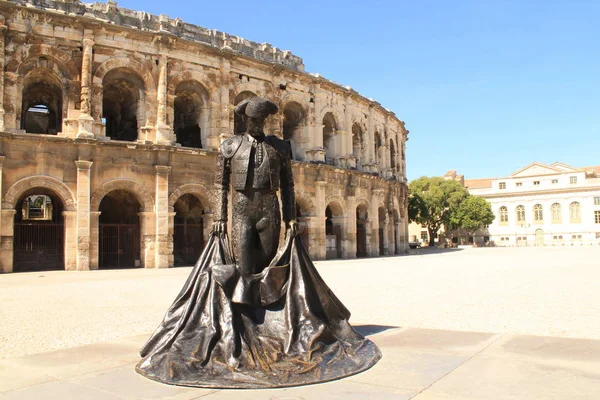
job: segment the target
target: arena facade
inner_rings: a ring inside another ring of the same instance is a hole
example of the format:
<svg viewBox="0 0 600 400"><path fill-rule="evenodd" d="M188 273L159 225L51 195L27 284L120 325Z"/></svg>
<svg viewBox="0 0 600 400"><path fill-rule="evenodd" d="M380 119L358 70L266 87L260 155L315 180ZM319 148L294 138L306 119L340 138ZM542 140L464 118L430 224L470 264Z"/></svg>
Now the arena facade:
<svg viewBox="0 0 600 400"><path fill-rule="evenodd" d="M211 230L217 150L220 142L245 128L234 118L233 105L255 94L268 98L277 103L280 112L268 121L267 131L291 142L296 194L301 235L313 259L362 257L401 254L407 250L407 185L405 175L405 144L408 132L402 121L375 101L317 75L304 72L302 59L286 51L166 17L120 8L116 2L87 4L72 0L0 1L0 102L1 233L0 266L2 272L57 269L78 270L137 267L158 268L193 264Z"/></svg>

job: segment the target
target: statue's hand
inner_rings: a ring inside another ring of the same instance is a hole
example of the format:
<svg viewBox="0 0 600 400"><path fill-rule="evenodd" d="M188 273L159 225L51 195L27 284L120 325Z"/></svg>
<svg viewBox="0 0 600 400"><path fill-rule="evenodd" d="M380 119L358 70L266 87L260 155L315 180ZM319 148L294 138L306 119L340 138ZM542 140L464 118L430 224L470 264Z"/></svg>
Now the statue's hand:
<svg viewBox="0 0 600 400"><path fill-rule="evenodd" d="M221 235L227 232L227 222L222 220L218 220L213 223L213 230L215 234Z"/></svg>
<svg viewBox="0 0 600 400"><path fill-rule="evenodd" d="M287 235L291 235L291 237L295 237L297 235L298 231L298 223L296 220L292 220L288 222L287 233Z"/></svg>

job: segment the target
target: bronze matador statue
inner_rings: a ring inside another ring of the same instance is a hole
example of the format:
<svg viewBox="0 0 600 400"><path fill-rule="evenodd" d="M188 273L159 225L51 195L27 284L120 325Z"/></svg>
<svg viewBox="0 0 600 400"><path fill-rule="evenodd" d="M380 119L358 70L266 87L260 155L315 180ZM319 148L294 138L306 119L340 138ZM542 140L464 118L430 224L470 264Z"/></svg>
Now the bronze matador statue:
<svg viewBox="0 0 600 400"><path fill-rule="evenodd" d="M277 106L270 101L256 97L241 102L235 109L235 113L245 119L247 130L242 134L226 140L221 146L218 161L216 184L221 193L214 230L218 233L226 231L227 211L227 201L230 183L233 190L232 235L237 240L233 240L233 252L240 270L247 274L260 273L269 264L276 254L279 244L281 215L276 193L280 188L284 220L288 228L288 234L296 235L298 225L295 220L296 208L291 161L291 150L288 143L272 135L266 136L263 131L265 120L268 116L277 112Z"/></svg>
<svg viewBox="0 0 600 400"><path fill-rule="evenodd" d="M149 378L163 383L187 386L221 388L260 388L293 386L330 381L361 372L373 366L381 357L379 349L352 328L348 321L350 313L322 280L297 235L293 178L289 145L275 136L266 136L263 131L266 118L278 111L276 105L267 99L253 97L237 105L235 111L245 119L247 130L241 135L228 139L221 145L216 176L216 188L218 193L215 223L207 244L181 291L167 312L161 324L141 350L142 359L135 368L137 372ZM227 201L231 186L232 193L232 246L227 235ZM286 228L285 242L279 247L281 218L277 194L281 192L282 213Z"/></svg>

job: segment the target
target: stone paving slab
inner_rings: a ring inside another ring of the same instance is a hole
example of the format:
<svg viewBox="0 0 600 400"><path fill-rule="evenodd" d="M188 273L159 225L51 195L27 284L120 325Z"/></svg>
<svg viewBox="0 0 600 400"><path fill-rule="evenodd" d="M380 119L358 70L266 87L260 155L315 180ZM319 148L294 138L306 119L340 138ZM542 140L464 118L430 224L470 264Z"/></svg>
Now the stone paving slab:
<svg viewBox="0 0 600 400"><path fill-rule="evenodd" d="M4 360L0 361L0 400L41 399L137 399L160 400L228 399L303 400L324 398L328 400L347 399L481 400L492 399L600 399L600 341L589 340L406 328L372 327L360 327L364 333L374 332L369 337L381 347L384 358L370 370L348 378L323 384L281 389L251 390L225 390L201 389L164 385L144 378L135 373L134 366L139 359L138 350L148 336L143 335L107 342Z"/></svg>

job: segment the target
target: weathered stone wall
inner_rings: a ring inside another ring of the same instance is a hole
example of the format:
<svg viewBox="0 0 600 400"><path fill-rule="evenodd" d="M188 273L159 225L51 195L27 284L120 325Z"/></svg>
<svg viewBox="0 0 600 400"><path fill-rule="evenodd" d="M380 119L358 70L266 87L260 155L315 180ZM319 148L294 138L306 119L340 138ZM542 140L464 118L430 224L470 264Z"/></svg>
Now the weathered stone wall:
<svg viewBox="0 0 600 400"><path fill-rule="evenodd" d="M294 150L294 172L301 224L312 258L325 258L326 223L338 227L340 252L343 257L357 257L357 230L364 231L366 252L360 255L398 254L405 251L407 239L405 159L404 152L408 132L396 115L350 89L303 71L302 59L287 52L171 19L119 8L115 2L86 4L75 1L18 1L0 2L0 60L6 68L0 68L0 153L2 157L0 271L12 272L15 210L18 200L35 188L52 192L63 204L65 268L83 270L99 268L99 234L100 204L107 194L119 190L128 192L139 202L140 262L145 268L173 266L175 203L186 194L194 195L203 205L204 238L212 226L212 181L216 164L216 148L237 129L232 107L250 94L264 96L277 103L281 111L269 120L267 131L289 140ZM49 110L47 132L33 127L31 106ZM357 208L367 212L357 223Z"/></svg>

